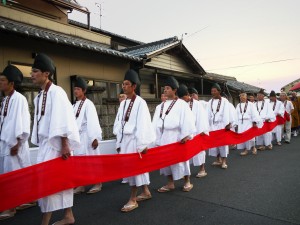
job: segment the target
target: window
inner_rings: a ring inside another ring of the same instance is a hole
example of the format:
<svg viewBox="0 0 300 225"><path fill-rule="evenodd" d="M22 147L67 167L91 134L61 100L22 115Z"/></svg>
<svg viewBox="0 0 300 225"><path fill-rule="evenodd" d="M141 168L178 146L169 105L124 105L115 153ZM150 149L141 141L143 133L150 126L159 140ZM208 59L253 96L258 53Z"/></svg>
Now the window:
<svg viewBox="0 0 300 225"><path fill-rule="evenodd" d="M101 98L108 99L117 99L122 87L121 83L115 82L102 80L87 78L82 77L86 80L89 87L88 89L88 93L101 93ZM71 81L71 92L72 100L74 96L73 97L74 80L76 79L77 75L74 75L70 77Z"/></svg>

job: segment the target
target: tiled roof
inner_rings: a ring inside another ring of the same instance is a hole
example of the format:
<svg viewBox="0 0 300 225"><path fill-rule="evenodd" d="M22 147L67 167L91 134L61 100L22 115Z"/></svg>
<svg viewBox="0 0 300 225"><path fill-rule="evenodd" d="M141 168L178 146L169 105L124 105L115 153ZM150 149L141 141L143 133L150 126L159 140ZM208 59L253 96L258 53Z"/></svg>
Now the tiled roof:
<svg viewBox="0 0 300 225"><path fill-rule="evenodd" d="M144 44L144 43L127 37L125 36L120 35L112 32L101 29L91 26L91 30L98 33L104 34L108 36L114 37L126 40L127 41L131 42L137 45ZM69 23L80 27L87 28L88 28L88 25L83 23L81 23L77 21L72 20L68 19Z"/></svg>
<svg viewBox="0 0 300 225"><path fill-rule="evenodd" d="M213 80L226 81L231 80L235 80L236 82L236 78L231 76L227 76L213 73L207 73L205 76L205 77Z"/></svg>
<svg viewBox="0 0 300 225"><path fill-rule="evenodd" d="M132 47L126 48L122 50L121 51L135 57L145 58L146 55L156 51L159 50L163 49L168 46L173 45L179 44L180 41L179 41L177 37L171 37L173 38L169 38L158 41L153 42Z"/></svg>
<svg viewBox="0 0 300 225"><path fill-rule="evenodd" d="M258 93L260 89L261 88L242 82L241 82L234 80L228 80L226 83L228 87L237 91L239 91L243 90L248 93Z"/></svg>
<svg viewBox="0 0 300 225"><path fill-rule="evenodd" d="M135 61L141 61L140 57L136 57L126 53L110 49L110 46L91 41L81 38L76 37L69 35L64 34L57 32L34 26L18 22L2 18L0 18L0 30L16 33L34 38L41 39L51 42L54 42L58 44L66 45L78 48L86 49L92 51L99 52L105 54L122 58Z"/></svg>
<svg viewBox="0 0 300 225"><path fill-rule="evenodd" d="M227 86L231 89L236 90L234 91L239 91L243 90L248 93L257 93L260 89L260 87L257 87L243 82L237 81L237 79L235 77L222 75L213 73L207 73L205 76L205 78L209 78L209 79L217 81L226 83Z"/></svg>

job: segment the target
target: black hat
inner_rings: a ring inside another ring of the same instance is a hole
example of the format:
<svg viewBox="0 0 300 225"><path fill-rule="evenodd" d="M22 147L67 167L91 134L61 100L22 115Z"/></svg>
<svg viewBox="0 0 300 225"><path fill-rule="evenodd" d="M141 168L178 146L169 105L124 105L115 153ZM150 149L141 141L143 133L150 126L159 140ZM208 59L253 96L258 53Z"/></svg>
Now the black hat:
<svg viewBox="0 0 300 225"><path fill-rule="evenodd" d="M253 93L249 93L248 95L249 97L252 96L254 97L255 95Z"/></svg>
<svg viewBox="0 0 300 225"><path fill-rule="evenodd" d="M218 83L214 83L211 89L214 88L215 88L220 92L221 92L221 88Z"/></svg>
<svg viewBox="0 0 300 225"><path fill-rule="evenodd" d="M41 70L43 72L50 72L51 75L54 74L55 70L55 67L53 61L46 55L42 53L41 53L36 56L33 64L32 67L33 68Z"/></svg>
<svg viewBox="0 0 300 225"><path fill-rule="evenodd" d="M124 80L128 80L133 83L137 85L138 87L140 84L140 80L137 72L132 69L129 69L126 73L124 77Z"/></svg>
<svg viewBox="0 0 300 225"><path fill-rule="evenodd" d="M88 85L87 84L86 80L84 80L84 79L80 77L76 77L75 84L74 82L74 87L78 87L84 89L82 90L87 90Z"/></svg>
<svg viewBox="0 0 300 225"><path fill-rule="evenodd" d="M169 86L173 89L177 89L179 88L179 84L177 80L172 76L170 76L166 79L165 86Z"/></svg>
<svg viewBox="0 0 300 225"><path fill-rule="evenodd" d="M265 95L264 89L260 89L258 93L258 94L262 94Z"/></svg>
<svg viewBox="0 0 300 225"><path fill-rule="evenodd" d="M270 97L276 97L276 94L274 90L273 89L270 93Z"/></svg>
<svg viewBox="0 0 300 225"><path fill-rule="evenodd" d="M23 79L23 75L21 71L15 66L11 65L9 65L3 70L4 71L0 74L3 75L7 78L9 82L14 82L16 84L21 84Z"/></svg>
<svg viewBox="0 0 300 225"><path fill-rule="evenodd" d="M190 94L198 94L198 92L195 88L191 87L192 88L188 88L189 95Z"/></svg>
<svg viewBox="0 0 300 225"><path fill-rule="evenodd" d="M245 94L246 93L243 88L242 90L241 88L240 93L241 94Z"/></svg>
<svg viewBox="0 0 300 225"><path fill-rule="evenodd" d="M177 90L177 94L179 98L182 98L184 96L189 95L188 89L186 85L182 84L180 84L178 89Z"/></svg>

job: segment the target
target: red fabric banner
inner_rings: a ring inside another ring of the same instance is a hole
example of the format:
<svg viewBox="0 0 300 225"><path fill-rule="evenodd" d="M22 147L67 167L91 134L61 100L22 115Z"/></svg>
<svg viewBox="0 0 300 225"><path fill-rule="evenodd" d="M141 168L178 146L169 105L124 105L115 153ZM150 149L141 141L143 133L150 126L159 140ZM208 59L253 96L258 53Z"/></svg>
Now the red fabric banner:
<svg viewBox="0 0 300 225"><path fill-rule="evenodd" d="M143 154L141 159L138 153L132 154L109 155L97 156L74 156L67 160L59 158L8 173L0 175L0 211L12 208L24 203L33 201L60 191L80 186L110 181L139 174L156 170L174 164L188 160L200 152L209 148L232 144L239 144L272 130L276 125L285 123L283 117L278 117L275 122L265 123L262 128L252 128L240 134L231 131L221 130L210 132L209 136L203 136L199 135L185 144L175 143L150 149L147 154Z"/></svg>

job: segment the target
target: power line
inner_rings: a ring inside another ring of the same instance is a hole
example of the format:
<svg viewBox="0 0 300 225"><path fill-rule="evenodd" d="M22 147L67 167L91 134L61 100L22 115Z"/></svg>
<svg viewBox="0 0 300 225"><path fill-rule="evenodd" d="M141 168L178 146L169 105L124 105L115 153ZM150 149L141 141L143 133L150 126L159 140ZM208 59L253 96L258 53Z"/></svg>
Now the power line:
<svg viewBox="0 0 300 225"><path fill-rule="evenodd" d="M201 29L197 31L192 33L185 38L185 40L195 35L205 29L209 27L210 26L205 26L207 27L201 28Z"/></svg>
<svg viewBox="0 0 300 225"><path fill-rule="evenodd" d="M283 62L288 61L299 60L300 58L292 58L290 59L286 59L278 60L270 61L259 63L253 64L243 65L228 67L222 68L212 69L206 70L208 71L223 70L229 69L240 68L254 66L262 65L267 64L269 64Z"/></svg>

